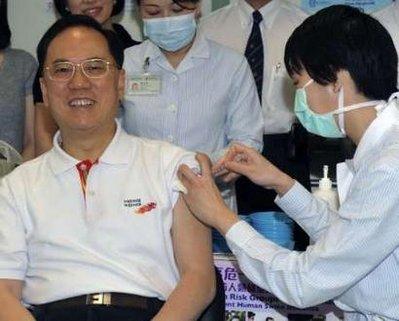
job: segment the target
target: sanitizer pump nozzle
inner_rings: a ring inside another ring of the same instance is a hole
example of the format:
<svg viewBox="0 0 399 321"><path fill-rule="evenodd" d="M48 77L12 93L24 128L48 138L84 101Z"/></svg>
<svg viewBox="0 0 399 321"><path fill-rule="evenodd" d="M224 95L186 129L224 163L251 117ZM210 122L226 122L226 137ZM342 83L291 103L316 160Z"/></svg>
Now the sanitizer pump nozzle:
<svg viewBox="0 0 399 321"><path fill-rule="evenodd" d="M337 210L339 206L338 194L337 193L332 187L332 182L330 178L328 176L328 169L329 169L327 165L323 165L323 176L324 177L319 180L319 186L313 193L314 196L320 199L327 201L327 202L331 208Z"/></svg>

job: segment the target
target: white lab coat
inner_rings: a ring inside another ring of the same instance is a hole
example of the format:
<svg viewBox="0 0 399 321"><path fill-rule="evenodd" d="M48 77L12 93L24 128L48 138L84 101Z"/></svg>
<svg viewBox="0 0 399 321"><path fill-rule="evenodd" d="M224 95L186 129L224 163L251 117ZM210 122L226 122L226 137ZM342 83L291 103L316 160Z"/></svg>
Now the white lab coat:
<svg viewBox="0 0 399 321"><path fill-rule="evenodd" d="M290 251L280 247L264 238L244 222L237 223L226 233L226 238L244 273L257 285L273 293L286 303L300 307L312 306L328 300L334 299L337 305L345 311L345 319L353 321L399 320L399 194L397 190L399 186L399 112L396 99L392 99L387 106L370 125L360 141L353 160L344 164L338 174L338 185L342 203L339 211L332 211L326 202L316 199L297 182L283 197L276 199L276 203L303 228L316 242L304 252Z"/></svg>

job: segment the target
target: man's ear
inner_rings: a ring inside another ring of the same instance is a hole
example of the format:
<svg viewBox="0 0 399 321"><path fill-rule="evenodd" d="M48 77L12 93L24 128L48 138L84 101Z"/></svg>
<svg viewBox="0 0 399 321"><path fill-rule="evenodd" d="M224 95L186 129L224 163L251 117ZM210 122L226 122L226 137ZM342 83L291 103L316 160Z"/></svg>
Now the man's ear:
<svg viewBox="0 0 399 321"><path fill-rule="evenodd" d="M42 92L43 100L43 102L46 108L48 108L49 105L48 94L46 82L43 77L40 77L39 79L40 83L40 87Z"/></svg>
<svg viewBox="0 0 399 321"><path fill-rule="evenodd" d="M124 69L123 68L117 73L119 74L118 77L118 95L120 100L122 100L124 95L125 89L126 77L126 73Z"/></svg>

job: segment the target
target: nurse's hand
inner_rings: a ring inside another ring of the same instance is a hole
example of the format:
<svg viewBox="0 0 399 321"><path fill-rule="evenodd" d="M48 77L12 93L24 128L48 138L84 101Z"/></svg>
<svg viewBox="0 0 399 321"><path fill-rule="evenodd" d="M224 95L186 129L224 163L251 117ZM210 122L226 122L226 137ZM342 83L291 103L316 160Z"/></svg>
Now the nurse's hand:
<svg viewBox="0 0 399 321"><path fill-rule="evenodd" d="M239 144L234 144L229 150L225 156L223 165L227 170L246 176L254 183L268 189L273 189L281 196L284 194L294 185L295 181L289 176L280 170L266 159L259 152L252 148Z"/></svg>
<svg viewBox="0 0 399 321"><path fill-rule="evenodd" d="M178 174L179 178L187 190L187 193L182 195L191 211L200 221L219 230L220 233L225 234L231 226L239 220L238 216L227 207L213 179L211 167L211 163L207 155L200 153L195 156L201 168L201 174L194 173L188 166L183 164L179 167Z"/></svg>
<svg viewBox="0 0 399 321"><path fill-rule="evenodd" d="M213 164L212 168L212 172L213 176L218 180L216 181L221 181L225 183L233 183L242 175L230 171L224 167L225 157L224 155L223 157Z"/></svg>

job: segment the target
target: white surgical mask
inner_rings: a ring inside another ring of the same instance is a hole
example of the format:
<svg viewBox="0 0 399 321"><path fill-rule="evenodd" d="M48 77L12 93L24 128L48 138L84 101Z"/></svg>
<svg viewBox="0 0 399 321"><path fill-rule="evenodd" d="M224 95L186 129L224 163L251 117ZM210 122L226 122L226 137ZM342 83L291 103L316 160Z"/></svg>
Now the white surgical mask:
<svg viewBox="0 0 399 321"><path fill-rule="evenodd" d="M195 35L197 26L194 14L189 14L170 17L143 19L144 24L143 29L144 35L150 39L155 45L167 51L174 52L188 45L193 39Z"/></svg>
<svg viewBox="0 0 399 321"><path fill-rule="evenodd" d="M311 133L325 137L336 138L345 137L346 133L344 123L344 113L350 111L366 107L375 106L384 101L369 101L348 106L344 106L344 90L341 86L338 99L338 108L334 111L322 114L318 114L312 111L308 104L305 88L315 81L312 79L306 83L304 87L297 89L295 100L295 114L304 127ZM338 115L338 125L335 119L334 115Z"/></svg>

